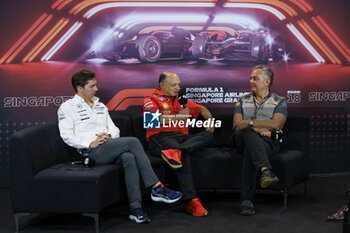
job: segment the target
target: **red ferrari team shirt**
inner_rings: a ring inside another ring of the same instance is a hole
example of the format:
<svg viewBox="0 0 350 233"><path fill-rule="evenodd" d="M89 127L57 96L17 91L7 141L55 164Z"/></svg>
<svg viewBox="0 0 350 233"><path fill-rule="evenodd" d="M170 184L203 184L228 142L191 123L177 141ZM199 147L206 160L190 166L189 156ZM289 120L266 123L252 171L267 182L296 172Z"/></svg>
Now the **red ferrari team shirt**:
<svg viewBox="0 0 350 233"><path fill-rule="evenodd" d="M178 100L178 95L175 99L168 96L163 93L156 87L151 95L147 95L144 99L143 112L151 111L155 111L159 110L162 115L176 115L181 110L185 108L181 105ZM160 125L160 128L156 129L146 129L146 137L148 142L151 136L159 133L170 132L180 133L188 135L188 127L186 127L186 120L184 126L181 127L179 124L167 124L165 128L162 121ZM188 101L185 107L189 109L191 117L197 118L201 109L201 105L195 103L189 100Z"/></svg>

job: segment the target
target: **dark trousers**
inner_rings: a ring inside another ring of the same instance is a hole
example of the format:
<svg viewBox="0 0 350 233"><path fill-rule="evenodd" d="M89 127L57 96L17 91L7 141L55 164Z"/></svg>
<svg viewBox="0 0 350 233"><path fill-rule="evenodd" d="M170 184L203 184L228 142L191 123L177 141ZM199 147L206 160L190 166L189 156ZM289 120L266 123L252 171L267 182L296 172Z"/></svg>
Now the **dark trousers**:
<svg viewBox="0 0 350 233"><path fill-rule="evenodd" d="M179 133L175 133L169 132L165 133L161 133L154 135L150 138L149 145L149 149L152 155L160 157L161 155L161 150L172 149L178 149L182 151L182 162L183 166L176 170L176 174L180 189L183 193L185 201L190 200L196 197L196 192L194 186L192 174L190 155L195 151L201 148L203 148L211 141L213 137L212 133L205 131L203 131L193 135L187 135Z"/></svg>
<svg viewBox="0 0 350 233"><path fill-rule="evenodd" d="M235 133L235 143L239 153L243 153L242 165L241 182L241 201L248 200L254 201L254 198L258 173L260 173L260 168L265 167L272 169L269 160L269 156L273 153L279 151L279 142L266 137L261 136L250 127L245 128L236 132Z"/></svg>

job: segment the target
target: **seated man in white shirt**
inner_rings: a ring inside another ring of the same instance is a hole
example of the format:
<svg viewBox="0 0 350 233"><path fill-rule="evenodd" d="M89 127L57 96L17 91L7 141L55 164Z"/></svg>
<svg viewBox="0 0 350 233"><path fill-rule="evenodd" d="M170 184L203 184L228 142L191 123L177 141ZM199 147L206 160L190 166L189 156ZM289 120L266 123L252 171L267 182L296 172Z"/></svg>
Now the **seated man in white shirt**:
<svg viewBox="0 0 350 233"><path fill-rule="evenodd" d="M141 205L140 174L146 187L152 187L152 192L151 196L152 200L168 203L173 203L179 200L182 196L181 192L172 191L161 183L155 174L139 140L134 137L119 137L119 130L115 125L111 119L107 107L94 95L98 90L94 72L86 70L81 70L73 75L72 80L72 85L76 94L72 99L68 100L61 105L58 111L59 127L61 137L66 144L79 150L77 151L86 150L89 152L89 157L95 160L97 164L102 164L117 163L122 165L124 171L130 209L129 219L139 223L150 222L150 218L147 214L143 212Z"/></svg>

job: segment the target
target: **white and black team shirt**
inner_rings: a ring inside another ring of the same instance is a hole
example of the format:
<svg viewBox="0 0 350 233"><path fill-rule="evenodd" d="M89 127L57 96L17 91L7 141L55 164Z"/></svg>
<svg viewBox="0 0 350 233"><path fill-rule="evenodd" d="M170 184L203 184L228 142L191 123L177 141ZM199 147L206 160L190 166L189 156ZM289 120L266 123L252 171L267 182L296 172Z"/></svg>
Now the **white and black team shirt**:
<svg viewBox="0 0 350 233"><path fill-rule="evenodd" d="M58 116L60 135L64 142L70 146L78 149L82 149L89 148L90 143L96 139L96 135L102 132L106 132L111 135L111 138L115 138L119 137L120 133L119 129L115 125L111 119L107 107L103 103L99 102L99 98L93 97L94 104L92 108L86 103L82 97L75 95L73 98L68 100L61 105L58 111Z"/></svg>

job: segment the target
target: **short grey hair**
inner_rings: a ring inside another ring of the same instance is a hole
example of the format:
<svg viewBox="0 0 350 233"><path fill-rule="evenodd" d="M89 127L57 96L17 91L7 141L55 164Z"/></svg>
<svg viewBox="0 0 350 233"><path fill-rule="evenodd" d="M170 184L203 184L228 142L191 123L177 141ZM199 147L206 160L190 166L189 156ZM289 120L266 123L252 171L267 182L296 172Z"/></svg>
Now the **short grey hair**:
<svg viewBox="0 0 350 233"><path fill-rule="evenodd" d="M274 79L274 73L270 67L266 65L260 64L261 65L257 65L253 67L253 70L257 70L258 69L262 70L262 74L265 80L267 79L271 80L270 81L269 87L271 87L273 83Z"/></svg>

